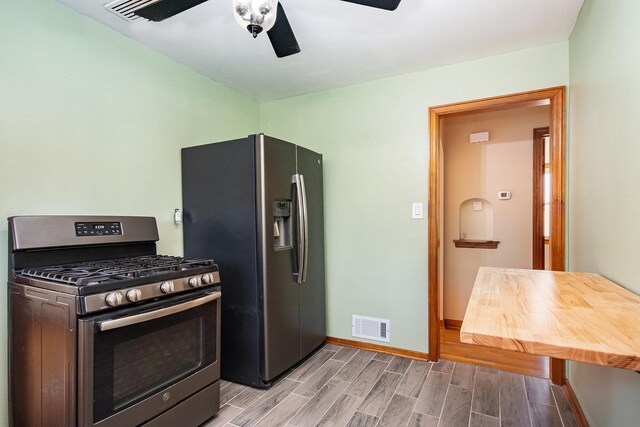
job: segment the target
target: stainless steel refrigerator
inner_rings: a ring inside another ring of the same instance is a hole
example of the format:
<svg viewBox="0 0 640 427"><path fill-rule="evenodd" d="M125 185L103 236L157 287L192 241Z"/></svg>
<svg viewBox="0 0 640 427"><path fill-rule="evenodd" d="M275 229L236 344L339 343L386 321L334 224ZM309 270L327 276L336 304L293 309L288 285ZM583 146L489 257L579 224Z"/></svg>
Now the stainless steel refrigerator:
<svg viewBox="0 0 640 427"><path fill-rule="evenodd" d="M221 378L256 387L266 387L278 376L322 345L326 337L322 155L293 144L260 134L241 139L182 149L182 181L184 220L184 250L186 256L213 258L219 264L222 284Z"/></svg>

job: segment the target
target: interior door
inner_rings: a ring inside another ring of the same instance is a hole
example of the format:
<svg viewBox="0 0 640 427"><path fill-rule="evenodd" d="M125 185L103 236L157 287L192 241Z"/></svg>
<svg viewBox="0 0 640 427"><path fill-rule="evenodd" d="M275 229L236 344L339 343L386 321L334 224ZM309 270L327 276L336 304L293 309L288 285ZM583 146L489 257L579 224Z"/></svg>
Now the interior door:
<svg viewBox="0 0 640 427"><path fill-rule="evenodd" d="M275 234L284 232L275 228L274 202L292 202L292 177L296 172L295 145L279 140L261 135L257 135L257 159L258 199L261 241L259 251L262 262L260 270L263 295L262 307L264 312L263 339L264 360L263 381L269 381L296 363L300 358L299 346L291 339L300 335L299 317L300 313L298 301L298 286L293 277L293 248L276 247L277 240Z"/></svg>
<svg viewBox="0 0 640 427"><path fill-rule="evenodd" d="M324 342L326 338L325 272L324 247L324 219L323 196L323 164L322 155L298 146L297 151L297 172L303 176L306 190L308 237L308 256L306 280L299 285L300 327L300 346L301 356L304 357Z"/></svg>
<svg viewBox="0 0 640 427"><path fill-rule="evenodd" d="M532 263L532 269L545 270L549 269L549 261L548 257L549 253L548 245L549 239L549 218L550 196L547 186L545 186L545 180L549 178L550 165L548 141L549 137L549 127L537 128L533 130L533 232L532 239L533 245L532 252L533 256Z"/></svg>

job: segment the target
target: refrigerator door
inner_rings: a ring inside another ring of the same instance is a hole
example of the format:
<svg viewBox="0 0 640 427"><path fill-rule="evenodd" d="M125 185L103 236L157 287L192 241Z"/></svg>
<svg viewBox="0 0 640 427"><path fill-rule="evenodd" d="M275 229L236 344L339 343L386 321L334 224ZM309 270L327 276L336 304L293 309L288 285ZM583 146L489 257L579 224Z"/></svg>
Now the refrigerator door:
<svg viewBox="0 0 640 427"><path fill-rule="evenodd" d="M294 250L292 246L273 244L277 239L276 235L283 232L282 227L274 225L284 213L276 207L282 203L293 202L292 176L296 174L296 147L292 144L262 135L256 135L256 165L258 234L259 238L258 256L261 261L259 268L259 285L262 289L264 321L263 328L263 353L262 380L268 382L291 367L300 360L300 352L294 337L300 336L300 311L298 299L298 285L294 280ZM292 219L296 213L291 203L290 215ZM293 221L290 228L295 229Z"/></svg>
<svg viewBox="0 0 640 427"><path fill-rule="evenodd" d="M297 173L303 177L306 202L306 227L307 231L306 242L307 251L305 275L304 280L299 286L300 328L300 357L303 358L323 343L326 338L325 274L324 245L324 218L323 195L323 164L322 155L298 146L297 151Z"/></svg>

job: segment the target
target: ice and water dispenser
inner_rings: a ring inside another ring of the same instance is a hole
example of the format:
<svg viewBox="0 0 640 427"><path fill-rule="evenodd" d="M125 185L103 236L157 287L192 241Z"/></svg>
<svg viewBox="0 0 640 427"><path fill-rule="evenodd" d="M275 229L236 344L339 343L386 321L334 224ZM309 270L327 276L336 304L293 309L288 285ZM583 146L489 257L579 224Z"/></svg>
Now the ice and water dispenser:
<svg viewBox="0 0 640 427"><path fill-rule="evenodd" d="M274 247L275 250L283 250L292 248L292 233L291 210L291 201L273 201L273 213L274 221L273 225Z"/></svg>

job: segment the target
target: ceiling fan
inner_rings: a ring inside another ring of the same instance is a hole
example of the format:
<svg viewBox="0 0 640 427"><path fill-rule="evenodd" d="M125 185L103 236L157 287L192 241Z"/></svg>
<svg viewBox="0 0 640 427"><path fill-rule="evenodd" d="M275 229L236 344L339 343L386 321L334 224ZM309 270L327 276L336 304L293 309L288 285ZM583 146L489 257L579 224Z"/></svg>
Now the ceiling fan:
<svg viewBox="0 0 640 427"><path fill-rule="evenodd" d="M239 25L246 29L255 37L264 30L268 35L271 43L278 58L284 57L301 52L300 48L288 20L281 3L277 0L233 0L234 16ZM162 21L207 1L208 0L159 0L148 4L134 11L135 15L157 22ZM361 5L392 11L397 8L401 0L341 0Z"/></svg>

